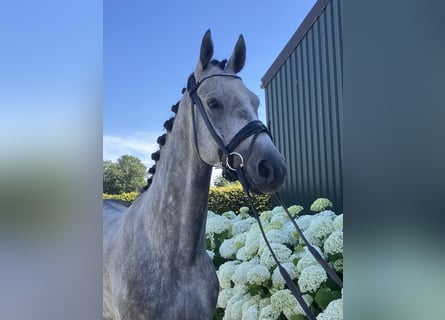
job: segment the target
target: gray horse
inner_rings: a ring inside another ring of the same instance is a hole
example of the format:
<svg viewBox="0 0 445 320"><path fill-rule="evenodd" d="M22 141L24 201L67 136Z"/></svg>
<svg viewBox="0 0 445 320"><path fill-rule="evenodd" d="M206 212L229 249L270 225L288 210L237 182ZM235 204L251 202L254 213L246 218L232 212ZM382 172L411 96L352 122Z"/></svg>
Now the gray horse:
<svg viewBox="0 0 445 320"><path fill-rule="evenodd" d="M175 119L168 124L169 133L161 140L163 145L156 157L156 172L147 191L142 193L129 208L110 201L104 201L104 264L103 269L104 299L103 319L124 320L147 319L213 319L219 288L215 269L205 249L205 231L209 188L213 166L221 166L221 149L212 137L203 116L193 106L187 89L177 106ZM212 60L213 46L210 31L206 31L202 41L199 61L193 76L200 85L196 92L214 129L225 145L248 123L257 120L258 97L248 89L236 75L244 67L246 50L243 36L239 37L233 53L228 62ZM242 167L250 190L257 193L274 193L283 185L286 172L285 162L268 135L263 133L248 137L234 149L240 155L250 155Z"/></svg>

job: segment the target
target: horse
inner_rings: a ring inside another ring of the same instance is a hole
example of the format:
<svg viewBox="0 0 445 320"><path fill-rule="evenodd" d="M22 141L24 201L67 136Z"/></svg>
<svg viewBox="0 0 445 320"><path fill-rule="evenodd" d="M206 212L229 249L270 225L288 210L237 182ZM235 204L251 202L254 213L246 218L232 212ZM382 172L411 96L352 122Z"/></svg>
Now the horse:
<svg viewBox="0 0 445 320"><path fill-rule="evenodd" d="M176 115L164 124L168 132L159 138L160 150L152 155L156 165L149 169L151 176L148 180L147 187L129 207L122 204L104 200L103 213L103 283L104 287L103 318L108 320L159 319L202 319L208 320L214 317L219 289L219 285L214 265L205 248L205 233L209 188L211 179L212 167L221 167L229 173L235 169L242 169L251 192L269 194L278 191L284 182L286 171L285 160L273 143L266 127L258 121L259 98L244 85L238 74L245 65L246 49L244 38L240 34L229 60L219 61L213 58L213 43L209 29L202 38L198 63L179 102L171 108Z"/></svg>

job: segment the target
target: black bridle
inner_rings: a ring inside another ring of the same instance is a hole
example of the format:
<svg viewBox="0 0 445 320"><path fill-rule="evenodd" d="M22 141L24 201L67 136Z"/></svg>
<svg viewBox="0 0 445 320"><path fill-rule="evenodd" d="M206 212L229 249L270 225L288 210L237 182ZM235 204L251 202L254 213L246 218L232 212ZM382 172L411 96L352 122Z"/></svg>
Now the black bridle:
<svg viewBox="0 0 445 320"><path fill-rule="evenodd" d="M237 79L241 79L239 76L231 74L215 74L205 77L197 82L193 73L189 77L187 84L187 88L192 104L192 122L194 134L195 146L197 152L200 157L197 139L196 123L194 106L197 106L202 118L204 121L208 130L221 151L220 161L223 172L223 176L230 181L237 181L236 169L234 166L234 156L238 157L240 161L238 168L242 168L247 160L249 156L258 135L263 132L267 133L270 137L270 134L266 126L260 120L255 120L248 123L235 134L230 142L226 146L219 135L215 130L206 112L201 100L197 94L197 90L202 83L209 78L218 77L225 77ZM252 135L254 136L251 142L248 152L244 157L239 153L234 151L237 146Z"/></svg>
<svg viewBox="0 0 445 320"><path fill-rule="evenodd" d="M239 180L247 197L254 216L258 222L260 230L267 246L275 262L289 289L295 297L303 309L310 320L317 320L308 306L286 270L280 263L267 239L257 211L254 206L252 199L250 195L249 186L245 178L244 173L245 162L250 155L258 135L262 133L266 133L272 138L266 126L260 120L255 120L248 123L241 129L237 132L229 143L225 145L221 138L214 128L197 93L197 90L204 80L215 77L227 77L237 79L241 79L239 76L231 74L215 74L207 76L197 82L193 73L188 77L187 88L192 104L192 121L196 151L203 162L199 152L197 138L195 111L194 107L196 105L211 135L223 154L220 158L223 171L223 176L230 181ZM334 282L341 288L343 288L343 282L331 268L319 253L308 241L292 216L282 202L277 192L276 194L277 200L284 209L309 251L319 263ZM234 150L240 143L253 135L253 137L246 155L244 156ZM241 160L239 165L235 167L233 159L236 155Z"/></svg>

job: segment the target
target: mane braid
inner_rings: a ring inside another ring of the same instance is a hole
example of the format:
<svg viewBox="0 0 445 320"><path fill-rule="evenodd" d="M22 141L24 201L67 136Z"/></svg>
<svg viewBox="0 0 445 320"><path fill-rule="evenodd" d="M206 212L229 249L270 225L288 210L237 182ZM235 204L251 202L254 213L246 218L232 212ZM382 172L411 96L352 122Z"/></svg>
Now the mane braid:
<svg viewBox="0 0 445 320"><path fill-rule="evenodd" d="M156 171L156 165L157 163L160 159L161 153L160 155L161 150L159 150L151 154L151 159L155 161L155 163L152 167L148 169L148 173L150 174L149 178L147 179L147 183L140 191L141 193L147 190L150 186L153 180L153 177ZM160 149L165 144L167 137L168 133L172 130L174 124L175 116L172 117L164 122L164 127L167 131L168 132L162 135L157 138L157 144L158 142ZM180 102L179 100L176 104L172 105L171 110L176 115L177 111L178 112ZM184 87L182 90L183 95L186 89Z"/></svg>

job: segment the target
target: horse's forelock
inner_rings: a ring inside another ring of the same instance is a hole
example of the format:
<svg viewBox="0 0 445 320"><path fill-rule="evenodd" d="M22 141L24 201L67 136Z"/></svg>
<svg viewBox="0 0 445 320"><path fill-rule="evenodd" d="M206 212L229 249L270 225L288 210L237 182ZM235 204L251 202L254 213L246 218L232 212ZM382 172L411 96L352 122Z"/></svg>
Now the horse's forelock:
<svg viewBox="0 0 445 320"><path fill-rule="evenodd" d="M213 65L218 67L222 70L224 70L227 63L227 60L225 59L221 61L217 60L218 59L213 59L210 63Z"/></svg>

